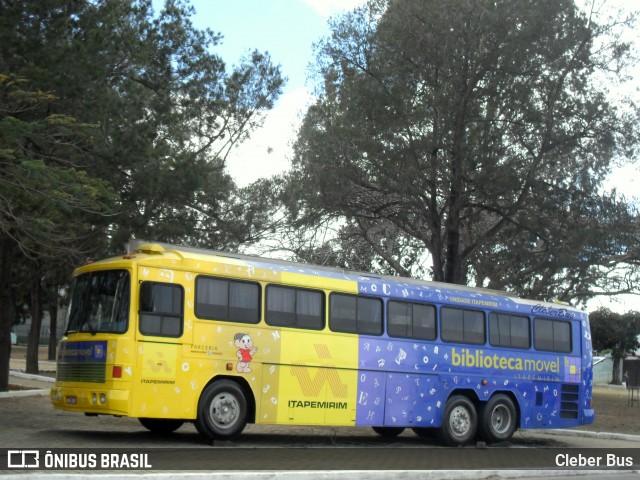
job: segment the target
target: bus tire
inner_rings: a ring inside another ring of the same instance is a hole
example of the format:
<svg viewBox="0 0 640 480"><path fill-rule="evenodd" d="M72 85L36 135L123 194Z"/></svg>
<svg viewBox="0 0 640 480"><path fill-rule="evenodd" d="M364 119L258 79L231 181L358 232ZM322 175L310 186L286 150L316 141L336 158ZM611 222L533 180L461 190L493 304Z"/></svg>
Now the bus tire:
<svg viewBox="0 0 640 480"><path fill-rule="evenodd" d="M413 427L412 429L415 434L420 437L427 438L436 438L438 430L436 428L426 427Z"/></svg>
<svg viewBox="0 0 640 480"><path fill-rule="evenodd" d="M247 421L247 402L241 387L235 382L228 380L216 381L205 388L199 400L197 417L195 423L196 428L199 433L212 440L218 438L232 439L238 436L245 428Z"/></svg>
<svg viewBox="0 0 640 480"><path fill-rule="evenodd" d="M391 438L396 437L402 433L406 429L403 427L371 427L375 432L380 435L387 438Z"/></svg>
<svg viewBox="0 0 640 480"><path fill-rule="evenodd" d="M442 425L439 431L442 441L449 446L454 446L463 445L473 440L476 434L477 428L477 414L475 406L471 400L464 396L460 395L453 395L446 403L443 415Z"/></svg>
<svg viewBox="0 0 640 480"><path fill-rule="evenodd" d="M139 422L148 430L153 433L161 435L164 435L172 433L183 425L185 421L174 419L150 418L138 418Z"/></svg>
<svg viewBox="0 0 640 480"><path fill-rule="evenodd" d="M480 413L480 422L479 429L480 437L487 442L495 442L508 441L512 436L516 429L517 418L515 405L509 396L502 394L496 394L489 399L481 408Z"/></svg>

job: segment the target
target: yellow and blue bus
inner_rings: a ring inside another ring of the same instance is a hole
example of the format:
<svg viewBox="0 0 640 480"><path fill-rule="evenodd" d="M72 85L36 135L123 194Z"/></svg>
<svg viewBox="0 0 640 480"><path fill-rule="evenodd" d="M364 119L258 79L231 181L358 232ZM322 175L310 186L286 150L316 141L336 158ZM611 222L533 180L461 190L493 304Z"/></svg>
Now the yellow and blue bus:
<svg viewBox="0 0 640 480"><path fill-rule="evenodd" d="M138 241L129 254L88 264L75 271L65 335L59 345L56 383L50 395L54 408L91 414L137 417L143 426L154 432L170 433L186 422L193 422L200 433L209 439L237 437L248 423L289 425L370 426L380 435L394 436L409 428L420 436L438 432L446 445L461 445L479 438L492 443L508 440L517 429L548 429L572 427L592 422L592 348L587 314L569 306L525 300L502 292L389 276L379 276L303 264Z"/></svg>

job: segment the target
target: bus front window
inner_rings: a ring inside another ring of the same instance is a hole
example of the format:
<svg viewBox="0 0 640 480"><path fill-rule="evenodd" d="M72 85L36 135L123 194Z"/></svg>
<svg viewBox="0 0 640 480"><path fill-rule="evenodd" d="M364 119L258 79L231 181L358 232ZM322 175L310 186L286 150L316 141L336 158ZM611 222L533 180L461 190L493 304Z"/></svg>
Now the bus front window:
<svg viewBox="0 0 640 480"><path fill-rule="evenodd" d="M124 333L128 327L128 321L130 294L130 281L128 272L121 270L114 270L110 271L99 271L78 276L74 282L68 316L66 332L90 332L94 334L99 332Z"/></svg>

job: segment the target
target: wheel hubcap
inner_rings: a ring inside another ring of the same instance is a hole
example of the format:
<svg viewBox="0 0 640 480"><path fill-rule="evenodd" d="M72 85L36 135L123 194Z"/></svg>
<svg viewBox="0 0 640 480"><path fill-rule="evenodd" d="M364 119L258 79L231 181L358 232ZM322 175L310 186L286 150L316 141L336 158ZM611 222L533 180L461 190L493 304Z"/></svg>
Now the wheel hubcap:
<svg viewBox="0 0 640 480"><path fill-rule="evenodd" d="M503 405L497 405L492 412L491 419L491 423L492 427L496 432L501 434L507 431L511 423L511 416L509 410Z"/></svg>
<svg viewBox="0 0 640 480"><path fill-rule="evenodd" d="M468 433L471 427L471 417L470 413L467 409L462 406L456 406L452 411L449 420L449 425L452 432L455 436L461 437Z"/></svg>
<svg viewBox="0 0 640 480"><path fill-rule="evenodd" d="M221 393L214 397L214 398L210 405L209 412L210 417L215 426L223 429L230 428L238 420L239 406L237 399L232 395L228 393Z"/></svg>

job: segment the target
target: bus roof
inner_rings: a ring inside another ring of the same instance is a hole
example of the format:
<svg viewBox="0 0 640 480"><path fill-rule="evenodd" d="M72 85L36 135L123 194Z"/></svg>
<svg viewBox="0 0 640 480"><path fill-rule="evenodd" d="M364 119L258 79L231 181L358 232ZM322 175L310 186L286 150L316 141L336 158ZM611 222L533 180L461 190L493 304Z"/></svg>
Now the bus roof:
<svg viewBox="0 0 640 480"><path fill-rule="evenodd" d="M214 257L240 261L259 268L270 268L276 270L292 270L301 273L353 280L360 282L387 283L397 286L419 287L436 290L445 290L450 293L455 292L466 294L484 295L496 297L509 298L520 303L553 305L557 307L580 311L569 304L558 302L562 305L550 302L544 302L522 298L511 292L440 282L388 275L381 275L313 264L309 264L244 254L240 254L176 245L166 243L134 239L127 242L127 253L131 254L135 252L152 254L171 253L177 254L183 258L196 258L200 257L205 260L210 260Z"/></svg>

